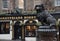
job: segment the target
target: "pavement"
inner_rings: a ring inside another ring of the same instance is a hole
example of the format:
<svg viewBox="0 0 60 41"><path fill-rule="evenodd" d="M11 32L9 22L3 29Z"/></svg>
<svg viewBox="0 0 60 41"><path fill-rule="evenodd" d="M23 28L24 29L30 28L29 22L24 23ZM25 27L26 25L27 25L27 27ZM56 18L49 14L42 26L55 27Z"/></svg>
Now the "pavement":
<svg viewBox="0 0 60 41"><path fill-rule="evenodd" d="M1 41L22 41L20 40L0 40Z"/></svg>
<svg viewBox="0 0 60 41"><path fill-rule="evenodd" d="M26 36L25 41L36 41L36 37L27 37ZM1 41L24 41L24 39L20 40L22 39L16 39L14 40L0 40Z"/></svg>

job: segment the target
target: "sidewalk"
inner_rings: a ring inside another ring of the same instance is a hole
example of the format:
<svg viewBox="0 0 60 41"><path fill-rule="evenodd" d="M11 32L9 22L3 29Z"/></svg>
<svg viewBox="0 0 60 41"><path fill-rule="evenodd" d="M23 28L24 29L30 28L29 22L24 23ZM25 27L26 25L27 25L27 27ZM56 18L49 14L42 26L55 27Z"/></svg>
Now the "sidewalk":
<svg viewBox="0 0 60 41"><path fill-rule="evenodd" d="M22 41L20 40L0 40L1 41Z"/></svg>

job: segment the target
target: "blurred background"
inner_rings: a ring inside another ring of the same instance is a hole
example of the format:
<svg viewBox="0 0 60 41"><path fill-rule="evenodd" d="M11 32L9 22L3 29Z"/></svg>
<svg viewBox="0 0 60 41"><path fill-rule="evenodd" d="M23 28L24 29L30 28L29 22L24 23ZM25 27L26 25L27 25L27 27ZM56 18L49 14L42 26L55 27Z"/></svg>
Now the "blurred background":
<svg viewBox="0 0 60 41"><path fill-rule="evenodd" d="M3 13L7 13L13 11L17 8L21 9L19 10L27 11L31 12L32 11L36 11L34 9L35 5L44 4L45 8L45 10L47 10L52 13L53 12L60 12L60 0L0 0L0 14Z"/></svg>
<svg viewBox="0 0 60 41"><path fill-rule="evenodd" d="M36 12L35 9L36 4L37 5L44 4L45 10L46 10L50 13L57 13L55 12L60 13L60 0L0 0L0 14L4 14L8 13L15 12L16 8L17 9L21 12L22 10L22 13L26 13L25 12L32 14L30 13L35 13ZM60 22L60 17L59 20L57 18L58 23L57 21L57 25L58 27L57 28L59 32ZM59 35L56 37L58 37L58 41L59 41ZM57 34L59 34L58 32Z"/></svg>

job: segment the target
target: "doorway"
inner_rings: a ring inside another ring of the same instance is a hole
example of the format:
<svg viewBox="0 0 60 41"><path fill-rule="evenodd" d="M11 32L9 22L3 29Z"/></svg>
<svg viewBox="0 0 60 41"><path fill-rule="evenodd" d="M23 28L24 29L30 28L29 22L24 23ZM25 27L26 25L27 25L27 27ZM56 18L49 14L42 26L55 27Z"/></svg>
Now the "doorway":
<svg viewBox="0 0 60 41"><path fill-rule="evenodd" d="M21 26L19 21L17 21L16 23L15 21L14 28L14 39L21 39L22 35L22 26Z"/></svg>

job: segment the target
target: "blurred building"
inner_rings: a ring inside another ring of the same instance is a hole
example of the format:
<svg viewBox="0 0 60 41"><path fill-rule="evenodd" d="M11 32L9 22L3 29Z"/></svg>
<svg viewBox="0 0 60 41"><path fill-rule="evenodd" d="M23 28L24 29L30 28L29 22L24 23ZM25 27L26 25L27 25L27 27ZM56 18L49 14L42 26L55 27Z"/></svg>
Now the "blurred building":
<svg viewBox="0 0 60 41"><path fill-rule="evenodd" d="M31 10L29 11L34 10L35 5L39 5L43 2L40 0L24 0L24 6L25 10Z"/></svg>
<svg viewBox="0 0 60 41"><path fill-rule="evenodd" d="M16 8L23 9L27 11L31 11L34 10L35 5L44 4L45 5L45 9L51 12L60 11L60 0L0 0L0 12L10 12Z"/></svg>
<svg viewBox="0 0 60 41"><path fill-rule="evenodd" d="M11 0L0 0L0 11L1 13L6 12L11 12L11 9L12 11L14 7L13 2L15 1Z"/></svg>
<svg viewBox="0 0 60 41"><path fill-rule="evenodd" d="M27 10L34 10L35 5L44 4L46 10L48 10L50 12L59 12L60 10L60 0L24 0L24 9Z"/></svg>
<svg viewBox="0 0 60 41"><path fill-rule="evenodd" d="M17 8L21 9L24 9L24 1L22 0L15 0L15 8L19 7Z"/></svg>
<svg viewBox="0 0 60 41"><path fill-rule="evenodd" d="M13 10L18 7L19 8L23 9L24 8L23 1L21 0L0 0L0 13L6 12L7 13L12 11Z"/></svg>
<svg viewBox="0 0 60 41"><path fill-rule="evenodd" d="M59 12L60 10L60 0L43 0L43 4L45 5L46 10L50 11L51 12Z"/></svg>

